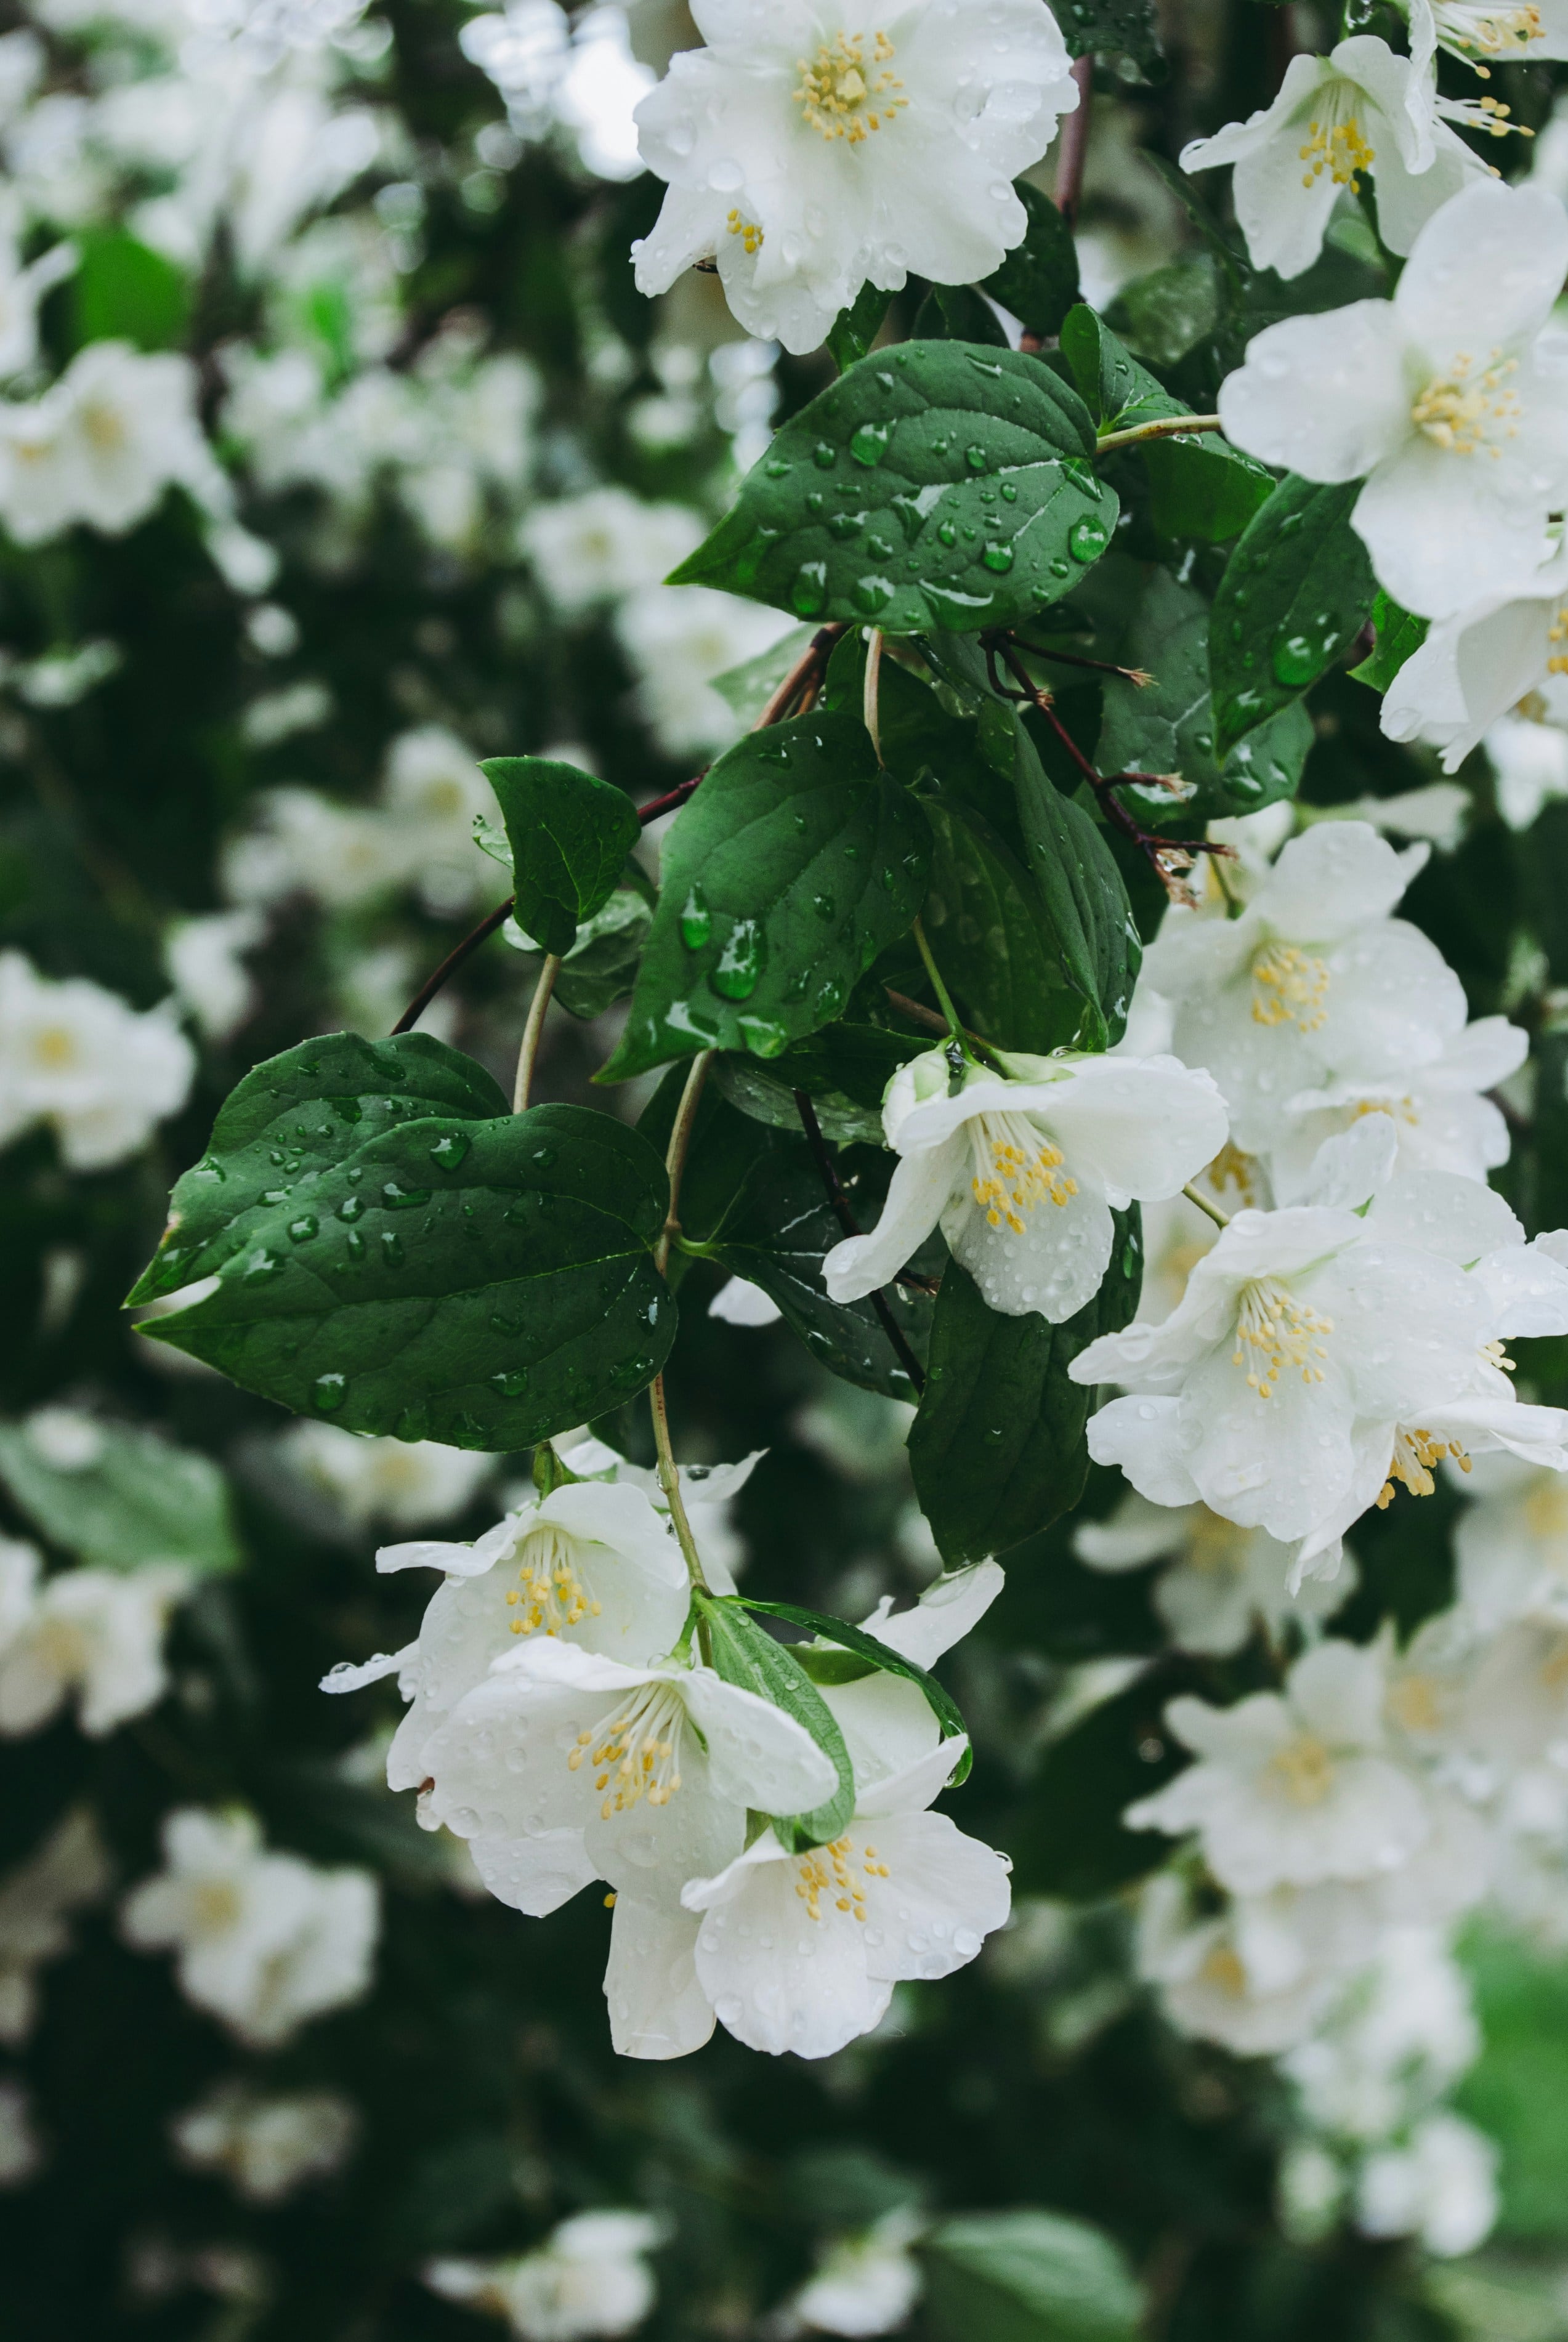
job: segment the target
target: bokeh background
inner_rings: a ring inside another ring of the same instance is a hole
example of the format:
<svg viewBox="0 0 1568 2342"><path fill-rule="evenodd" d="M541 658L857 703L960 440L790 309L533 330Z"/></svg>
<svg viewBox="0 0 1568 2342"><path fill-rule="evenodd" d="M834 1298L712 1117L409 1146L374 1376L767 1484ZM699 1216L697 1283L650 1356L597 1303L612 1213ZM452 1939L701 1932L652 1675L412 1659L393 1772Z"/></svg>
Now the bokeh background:
<svg viewBox="0 0 1568 2342"><path fill-rule="evenodd" d="M687 777L743 726L790 626L770 611L660 582L829 367L744 338L701 273L654 305L634 292L628 254L663 192L638 166L631 107L694 28L677 0L465 6L448 0L43 0L0 33L0 2329L18 2342L456 2342L512 2322L537 2342L637 2325L652 2337L915 2331L954 2342L1086 2342L1131 2331L1126 2281L1089 2253L1080 2293L993 2281L1032 2211L1089 2223L1137 2280L1143 2332L1176 2342L1551 2342L1568 2334L1568 1889L1547 1881L1364 1990L1314 2066L1236 2057L1173 2032L1139 1981L1115 1813L1162 1758L1155 1571L1094 1576L1059 1529L1016 1556L1008 1593L954 1666L979 1754L964 1823L1015 1857L1015 1924L944 1986L901 1987L880 2030L819 2066L759 2060L724 2037L679 2067L617 2064L600 1999L608 1918L593 1896L537 1924L484 1897L456 1840L423 1834L379 1778L396 1698L323 1699L325 1669L409 1638L426 1589L374 1571L378 1543L487 1526L529 1466L299 1426L137 1335L119 1308L228 1089L252 1064L314 1032L386 1033L424 976L508 887L472 833L494 809L478 756L564 755L648 799ZM670 1379L679 1452L711 1463L768 1450L729 1519L749 1588L855 1616L935 1569L902 1448L906 1410L825 1375L781 1326L750 1328L687 1307ZM1328 46L1336 27L1306 8L1177 0L1102 37L1078 243L1084 286L1148 365L1202 382L1213 262L1154 157L1269 99L1293 49ZM1485 1012L1529 1025L1543 1106L1511 1175L1546 1226L1564 1219L1562 1103L1568 1006L1568 761L1503 773L1478 756L1425 816L1439 849L1410 901ZM650 1086L594 1092L644 913L624 891L560 991L535 1092L640 1112ZM1319 689L1305 798L1342 808L1427 786L1435 768L1377 739L1374 701L1343 677ZM1450 1597L1452 1492L1357 1532L1370 1632L1382 1605L1411 1625ZM494 2275L603 2208L646 2214L618 2310ZM497 938L424 1019L506 1079L537 963ZM1568 195L1568 121L1544 67L1501 70L1540 183ZM171 1957L163 1831L202 1813L185 1933L240 1942L228 1968ZM1461 2147L1381 2216L1357 2175L1436 2114ZM645 1463L646 1424L633 1408L596 1435ZM1363 257L1351 220L1323 266Z"/></svg>

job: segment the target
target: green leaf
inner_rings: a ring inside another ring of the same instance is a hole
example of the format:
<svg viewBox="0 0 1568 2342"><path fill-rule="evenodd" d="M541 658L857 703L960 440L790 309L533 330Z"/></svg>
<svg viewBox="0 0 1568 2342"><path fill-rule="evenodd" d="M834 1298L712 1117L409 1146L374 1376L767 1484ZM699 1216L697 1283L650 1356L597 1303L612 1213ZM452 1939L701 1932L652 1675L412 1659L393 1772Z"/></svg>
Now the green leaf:
<svg viewBox="0 0 1568 2342"><path fill-rule="evenodd" d="M928 2277L926 2317L939 2342L1134 2342L1143 2316L1143 2296L1116 2246L1098 2227L1044 2210L1023 2207L1003 2212L968 2215L946 2220L929 2237L924 2248Z"/></svg>
<svg viewBox="0 0 1568 2342"><path fill-rule="evenodd" d="M1081 399L1047 367L1024 354L943 340L907 342L861 361L785 425L743 485L736 506L671 581L727 587L809 618L874 623L893 634L939 626L968 630L1010 623L1062 596L1109 542L1118 515L1115 496L1093 473L1094 432Z"/></svg>
<svg viewBox="0 0 1568 2342"><path fill-rule="evenodd" d="M662 889L621 1046L597 1078L612 1082L708 1047L741 1049L769 1058L840 1015L856 981L883 948L908 930L924 896L930 836L919 806L878 767L864 726L848 716L822 713L746 737L718 761L676 820L664 846Z"/></svg>
<svg viewBox="0 0 1568 2342"><path fill-rule="evenodd" d="M693 1605L708 1631L712 1665L724 1679L763 1698L800 1723L835 1766L839 1786L833 1798L810 1815L770 1817L782 1845L794 1854L841 1837L854 1809L854 1771L836 1720L792 1650L757 1626L737 1596L716 1597L698 1592Z"/></svg>
<svg viewBox="0 0 1568 2342"><path fill-rule="evenodd" d="M227 1484L221 1471L206 1457L154 1435L83 1416L69 1426L75 1436L69 1451L48 1435L45 1420L0 1426L0 1477L14 1501L49 1541L98 1568L129 1573L147 1564L179 1563L204 1575L231 1570L242 1561Z"/></svg>
<svg viewBox="0 0 1568 2342"><path fill-rule="evenodd" d="M714 678L709 687L717 692L734 712L744 730L753 729L774 694L809 647L814 629L804 624L790 629L764 652Z"/></svg>
<svg viewBox="0 0 1568 2342"><path fill-rule="evenodd" d="M1097 1295L1066 1323L1053 1326L1038 1314L1006 1317L988 1309L972 1278L954 1261L944 1271L931 1330L926 1389L907 1442L916 1491L945 1564L954 1568L1004 1551L1044 1526L1078 1501L1088 1469L1084 1433L1094 1393L1068 1379L1069 1363L1097 1336L1124 1326L1134 1315L1141 1286L1142 1255L1137 1215L1117 1216L1110 1267Z"/></svg>
<svg viewBox="0 0 1568 2342"><path fill-rule="evenodd" d="M567 764L532 756L486 759L480 765L500 804L512 852L517 924L549 953L561 957L571 951L579 926L604 907L641 832L636 811L623 791Z"/></svg>
<svg viewBox="0 0 1568 2342"><path fill-rule="evenodd" d="M1011 1820L1006 1841L1014 1861L1015 1891L1073 1900L1099 1901L1168 1862L1172 1840L1161 1832L1129 1830L1121 1818L1129 1804L1159 1789L1190 1761L1166 1733L1163 1712L1171 1696L1202 1682L1193 1662L1166 1656L1111 1699L1103 1701L1051 1746L1031 1785L1028 1802Z"/></svg>
<svg viewBox="0 0 1568 2342"><path fill-rule="evenodd" d="M1137 448L1150 481L1154 525L1166 535L1199 535L1219 543L1238 533L1268 498L1273 485L1272 474L1214 434L1176 435L1146 443ZM1192 414L1193 410L1169 392L1133 357L1092 309L1081 305L1071 312L1062 327L1061 346L1083 395L1104 434Z"/></svg>
<svg viewBox="0 0 1568 2342"><path fill-rule="evenodd" d="M973 285L934 285L927 295L915 319L914 338L946 339L978 345L1011 347L1006 329L994 308Z"/></svg>
<svg viewBox="0 0 1568 2342"><path fill-rule="evenodd" d="M1094 762L1105 776L1124 770L1179 774L1193 793L1184 800L1135 786L1125 793L1149 827L1174 822L1188 836L1212 818L1249 813L1295 794L1313 736L1310 720L1300 706L1286 706L1228 750L1222 771L1214 757L1215 725L1209 688L1212 630L1210 608L1199 593L1162 568L1151 569L1134 604L1116 656L1121 664L1149 672L1154 680L1143 687L1116 677L1106 678Z"/></svg>
<svg viewBox="0 0 1568 2342"><path fill-rule="evenodd" d="M835 1143L864 1142L883 1145L882 1102L888 1083L903 1063L922 1051L922 1042L876 1026L838 1024L797 1044L766 1065L744 1055L720 1054L709 1075L740 1112L768 1126L798 1136L802 1128L794 1092L804 1090L812 1098L824 1135Z"/></svg>
<svg viewBox="0 0 1568 2342"><path fill-rule="evenodd" d="M156 1255L127 1298L132 1305L160 1297L214 1272L293 1189L293 1182L331 1166L376 1136L414 1119L437 1115L474 1120L506 1116L510 1106L496 1083L475 1061L427 1035L410 1033L380 1042L345 1033L307 1041L256 1066L238 1084L218 1113L206 1153L177 1183L172 1194L169 1222Z"/></svg>
<svg viewBox="0 0 1568 2342"><path fill-rule="evenodd" d="M1124 885L1105 840L1091 815L1060 792L1045 772L1027 727L1015 721L1015 784L1019 815L1031 866L1044 906L1048 935L1065 983L1082 1001L1078 1045L1095 1051L1114 1045L1124 1030L1141 951Z"/></svg>
<svg viewBox="0 0 1568 2342"><path fill-rule="evenodd" d="M1196 345L1213 334L1220 322L1222 300L1220 275L1212 254L1195 253L1162 265L1123 285L1104 311L1105 322L1134 356L1159 368L1174 368Z"/></svg>
<svg viewBox="0 0 1568 2342"><path fill-rule="evenodd" d="M1082 1015L1080 996L1067 988L1059 958L1051 946L1051 926L1036 884L980 814L957 802L932 796L924 802L934 841L931 882L923 917L938 965L976 1031L1004 1047L1044 1054L1070 1041Z"/></svg>
<svg viewBox="0 0 1568 2342"><path fill-rule="evenodd" d="M69 288L73 333L76 346L105 338L127 341L142 351L175 349L185 342L191 307L191 285L186 275L173 262L121 228L88 228L74 236L80 257Z"/></svg>
<svg viewBox="0 0 1568 2342"><path fill-rule="evenodd" d="M841 375L868 355L884 321L893 295L868 282L864 285L851 305L841 313L826 336L826 347Z"/></svg>
<svg viewBox="0 0 1568 2342"><path fill-rule="evenodd" d="M1210 666L1220 753L1300 697L1353 645L1373 608L1377 589L1364 545L1349 523L1360 483L1320 486L1288 474L1244 532L1230 558L1214 600L1210 632Z"/></svg>
<svg viewBox="0 0 1568 2342"><path fill-rule="evenodd" d="M740 1596L748 1610L779 1617L807 1629L839 1650L851 1653L875 1670L898 1676L914 1684L922 1693L946 1737L967 1736L967 1727L956 1702L931 1675L856 1626L802 1606ZM972 1763L971 1752L965 1749L950 1786L958 1786L967 1777ZM812 1653L796 1653L801 1664L809 1671Z"/></svg>
<svg viewBox="0 0 1568 2342"><path fill-rule="evenodd" d="M604 1115L574 1106L545 1106L489 1121L424 1119L384 1130L334 1164L290 1177L276 1206L255 1212L205 1256L217 1285L142 1330L216 1366L240 1385L299 1413L328 1416L347 1429L496 1452L512 1452L604 1411L643 1387L661 1366L674 1335L675 1309L651 1260L668 1203L664 1165L644 1138Z"/></svg>
<svg viewBox="0 0 1568 2342"><path fill-rule="evenodd" d="M651 926L652 911L641 896L628 888L620 888L579 928L575 944L560 963L553 997L573 1016L590 1021L631 993ZM535 976L543 965L543 955L527 954L524 961ZM519 932L510 921L503 931L508 940Z"/></svg>
<svg viewBox="0 0 1568 2342"><path fill-rule="evenodd" d="M1164 61L1154 0L1073 0L1064 14L1063 30L1069 52L1075 56L1114 54L1127 57L1142 68L1145 79L1161 80L1164 75Z"/></svg>
<svg viewBox="0 0 1568 2342"><path fill-rule="evenodd" d="M1352 676L1381 693L1386 691L1404 664L1425 643L1430 622L1406 611L1379 589L1371 614L1376 637L1372 654L1349 671Z"/></svg>
<svg viewBox="0 0 1568 2342"><path fill-rule="evenodd" d="M1028 332L1043 340L1058 333L1068 311L1080 300L1077 251L1072 230L1054 202L1027 180L1014 181L1014 189L1025 207L1029 224L1024 241L1011 251L997 270L979 288L1017 317Z"/></svg>

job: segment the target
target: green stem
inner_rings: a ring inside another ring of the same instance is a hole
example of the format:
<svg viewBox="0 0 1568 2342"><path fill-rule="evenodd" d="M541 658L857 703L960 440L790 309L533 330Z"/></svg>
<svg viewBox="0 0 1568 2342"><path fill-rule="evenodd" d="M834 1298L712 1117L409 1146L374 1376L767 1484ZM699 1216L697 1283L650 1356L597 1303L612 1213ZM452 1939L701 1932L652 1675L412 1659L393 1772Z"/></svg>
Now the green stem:
<svg viewBox="0 0 1568 2342"><path fill-rule="evenodd" d="M650 1386L651 1409L658 1463L658 1476L694 1588L701 1592L710 1592L684 1506L670 1436L663 1374L658 1375Z"/></svg>
<svg viewBox="0 0 1568 2342"><path fill-rule="evenodd" d="M1231 1216L1205 1196L1190 1182L1181 1189L1184 1196L1223 1230L1231 1224Z"/></svg>
<svg viewBox="0 0 1568 2342"><path fill-rule="evenodd" d="M922 920L917 916L914 924L913 934L946 1022L951 1036L967 1056L972 1054L965 1032L936 965L924 932Z"/></svg>
<svg viewBox="0 0 1568 2342"><path fill-rule="evenodd" d="M1217 415L1162 417L1099 436L1096 442L1096 453L1104 453L1127 445L1166 437L1222 431L1221 416Z"/></svg>
<svg viewBox="0 0 1568 2342"><path fill-rule="evenodd" d="M683 1173L702 1092L713 1051L700 1052L692 1064L675 1116L665 1156L670 1194L666 1217L654 1259L661 1276L666 1275L671 1246L680 1234L678 1209ZM709 1591L684 1506L670 1436L663 1373L650 1385L650 1400L659 1479L694 1588ZM699 1643L707 1657L705 1628L699 1626Z"/></svg>
<svg viewBox="0 0 1568 2342"><path fill-rule="evenodd" d="M883 765L879 721L879 690L884 636L881 631L873 629L869 635L864 691L864 720L880 768Z"/></svg>
<svg viewBox="0 0 1568 2342"><path fill-rule="evenodd" d="M534 992L522 1038L514 1082L513 1106L514 1114L524 1112L528 1105L534 1070L545 1016L562 960L554 956L545 956Z"/></svg>

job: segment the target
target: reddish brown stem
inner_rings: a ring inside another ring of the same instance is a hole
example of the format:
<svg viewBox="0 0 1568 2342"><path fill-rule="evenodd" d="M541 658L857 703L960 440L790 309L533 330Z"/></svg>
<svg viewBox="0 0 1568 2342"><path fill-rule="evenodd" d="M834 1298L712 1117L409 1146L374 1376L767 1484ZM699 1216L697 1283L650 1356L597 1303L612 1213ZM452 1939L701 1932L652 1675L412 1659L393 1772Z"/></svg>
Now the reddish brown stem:
<svg viewBox="0 0 1568 2342"><path fill-rule="evenodd" d="M498 929L514 907L514 897L509 896L454 948L425 983L392 1029L394 1037L410 1030L449 979L486 939Z"/></svg>
<svg viewBox="0 0 1568 2342"><path fill-rule="evenodd" d="M1070 227L1075 224L1082 194L1092 99L1094 59L1092 54L1075 58L1071 74L1080 94L1077 108L1064 119L1054 201Z"/></svg>

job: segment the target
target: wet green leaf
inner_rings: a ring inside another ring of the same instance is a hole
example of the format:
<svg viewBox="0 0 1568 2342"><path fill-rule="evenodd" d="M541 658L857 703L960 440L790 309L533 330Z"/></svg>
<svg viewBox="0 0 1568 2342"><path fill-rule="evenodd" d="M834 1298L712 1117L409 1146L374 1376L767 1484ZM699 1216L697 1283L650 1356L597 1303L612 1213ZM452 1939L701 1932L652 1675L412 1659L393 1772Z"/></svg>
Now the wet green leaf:
<svg viewBox="0 0 1568 2342"><path fill-rule="evenodd" d="M547 952L562 957L572 950L579 926L606 905L640 830L635 808L622 790L564 763L532 756L487 759L480 765L501 806L510 847L515 887L514 919Z"/></svg>
<svg viewBox="0 0 1568 2342"><path fill-rule="evenodd" d="M1209 659L1220 754L1294 702L1351 648L1372 610L1377 590L1364 546L1349 522L1361 484L1322 485L1288 475L1278 485L1247 528L1231 556L1213 605Z"/></svg>

